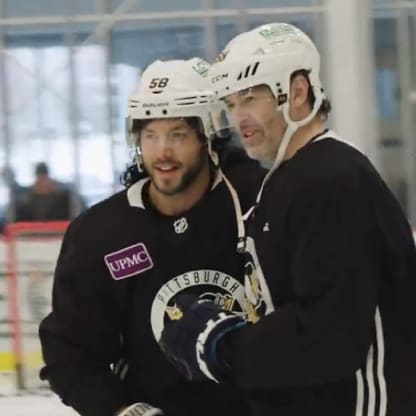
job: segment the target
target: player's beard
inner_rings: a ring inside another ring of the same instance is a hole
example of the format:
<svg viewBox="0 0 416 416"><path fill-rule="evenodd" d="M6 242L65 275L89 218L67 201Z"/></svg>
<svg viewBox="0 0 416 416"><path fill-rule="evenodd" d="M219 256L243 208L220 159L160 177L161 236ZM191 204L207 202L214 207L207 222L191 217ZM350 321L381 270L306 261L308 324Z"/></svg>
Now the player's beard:
<svg viewBox="0 0 416 416"><path fill-rule="evenodd" d="M159 184L156 176L153 171L148 169L151 173L149 174L152 184L157 191L162 194L167 196L171 196L176 195L186 190L193 184L200 174L208 162L206 154L206 150L204 146L202 146L198 155L197 159L190 165L186 167L179 180L175 185L169 186Z"/></svg>

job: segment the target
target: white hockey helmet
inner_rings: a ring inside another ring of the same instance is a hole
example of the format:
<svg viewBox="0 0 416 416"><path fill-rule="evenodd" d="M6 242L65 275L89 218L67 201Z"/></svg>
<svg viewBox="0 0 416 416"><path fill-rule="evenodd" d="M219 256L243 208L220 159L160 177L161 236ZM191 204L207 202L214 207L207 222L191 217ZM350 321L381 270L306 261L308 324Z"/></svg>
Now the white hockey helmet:
<svg viewBox="0 0 416 416"><path fill-rule="evenodd" d="M180 118L197 117L200 121L203 135L209 140L213 139L215 135L219 135L226 130L227 119L224 104L218 100L211 88L208 76L210 65L205 61L199 58L194 58L187 60L176 60L162 61L158 60L149 65L143 73L138 87L135 93L129 97L128 108L128 132L131 144L135 145L135 138L132 129L135 120L166 118Z"/></svg>
<svg viewBox="0 0 416 416"><path fill-rule="evenodd" d="M210 69L210 78L212 86L219 98L262 84L267 85L276 98L279 106L288 101L290 90L290 82L291 76L295 71L302 70L308 71L310 81L316 100L322 101L323 93L321 82L319 77L320 67L320 55L315 45L306 34L294 26L284 23L272 23L263 25L247 32L242 33L230 41Z"/></svg>

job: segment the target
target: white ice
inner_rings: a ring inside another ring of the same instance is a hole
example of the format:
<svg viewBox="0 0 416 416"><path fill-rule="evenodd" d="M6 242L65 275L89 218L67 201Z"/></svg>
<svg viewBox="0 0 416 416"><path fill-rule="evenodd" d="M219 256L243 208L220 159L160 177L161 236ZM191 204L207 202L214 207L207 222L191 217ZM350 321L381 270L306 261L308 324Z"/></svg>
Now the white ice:
<svg viewBox="0 0 416 416"><path fill-rule="evenodd" d="M15 379L13 375L9 374L0 373L0 416L77 416L77 413L63 404L57 396L45 389L34 394L23 394L16 391L15 384Z"/></svg>
<svg viewBox="0 0 416 416"><path fill-rule="evenodd" d="M79 414L64 405L60 401L56 396L52 395L45 396L35 395L26 395L22 396L12 396L0 397L0 414L3 416L75 416Z"/></svg>

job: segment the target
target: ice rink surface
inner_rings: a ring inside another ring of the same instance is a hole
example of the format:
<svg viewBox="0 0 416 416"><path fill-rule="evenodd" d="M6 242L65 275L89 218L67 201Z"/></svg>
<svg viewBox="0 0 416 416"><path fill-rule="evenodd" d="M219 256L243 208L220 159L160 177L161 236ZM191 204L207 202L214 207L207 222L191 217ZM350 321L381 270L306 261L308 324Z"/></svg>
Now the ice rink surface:
<svg viewBox="0 0 416 416"><path fill-rule="evenodd" d="M56 396L48 395L23 395L25 396L16 395L14 396L0 396L0 414L3 416L75 416L79 414L62 404Z"/></svg>
<svg viewBox="0 0 416 416"><path fill-rule="evenodd" d="M78 414L67 406L63 405L59 398L47 390L34 393L28 393L22 394L17 392L13 386L14 376L4 374L0 373L0 416L77 416Z"/></svg>

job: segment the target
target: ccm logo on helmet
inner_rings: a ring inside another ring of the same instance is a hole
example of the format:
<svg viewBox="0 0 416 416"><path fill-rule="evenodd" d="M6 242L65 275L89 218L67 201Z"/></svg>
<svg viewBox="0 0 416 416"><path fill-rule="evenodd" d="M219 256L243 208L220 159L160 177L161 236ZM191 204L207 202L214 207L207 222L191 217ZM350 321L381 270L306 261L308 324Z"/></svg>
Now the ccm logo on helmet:
<svg viewBox="0 0 416 416"><path fill-rule="evenodd" d="M214 84L222 80L223 79L229 78L228 77L228 73L223 74L213 77L211 79L212 84Z"/></svg>

